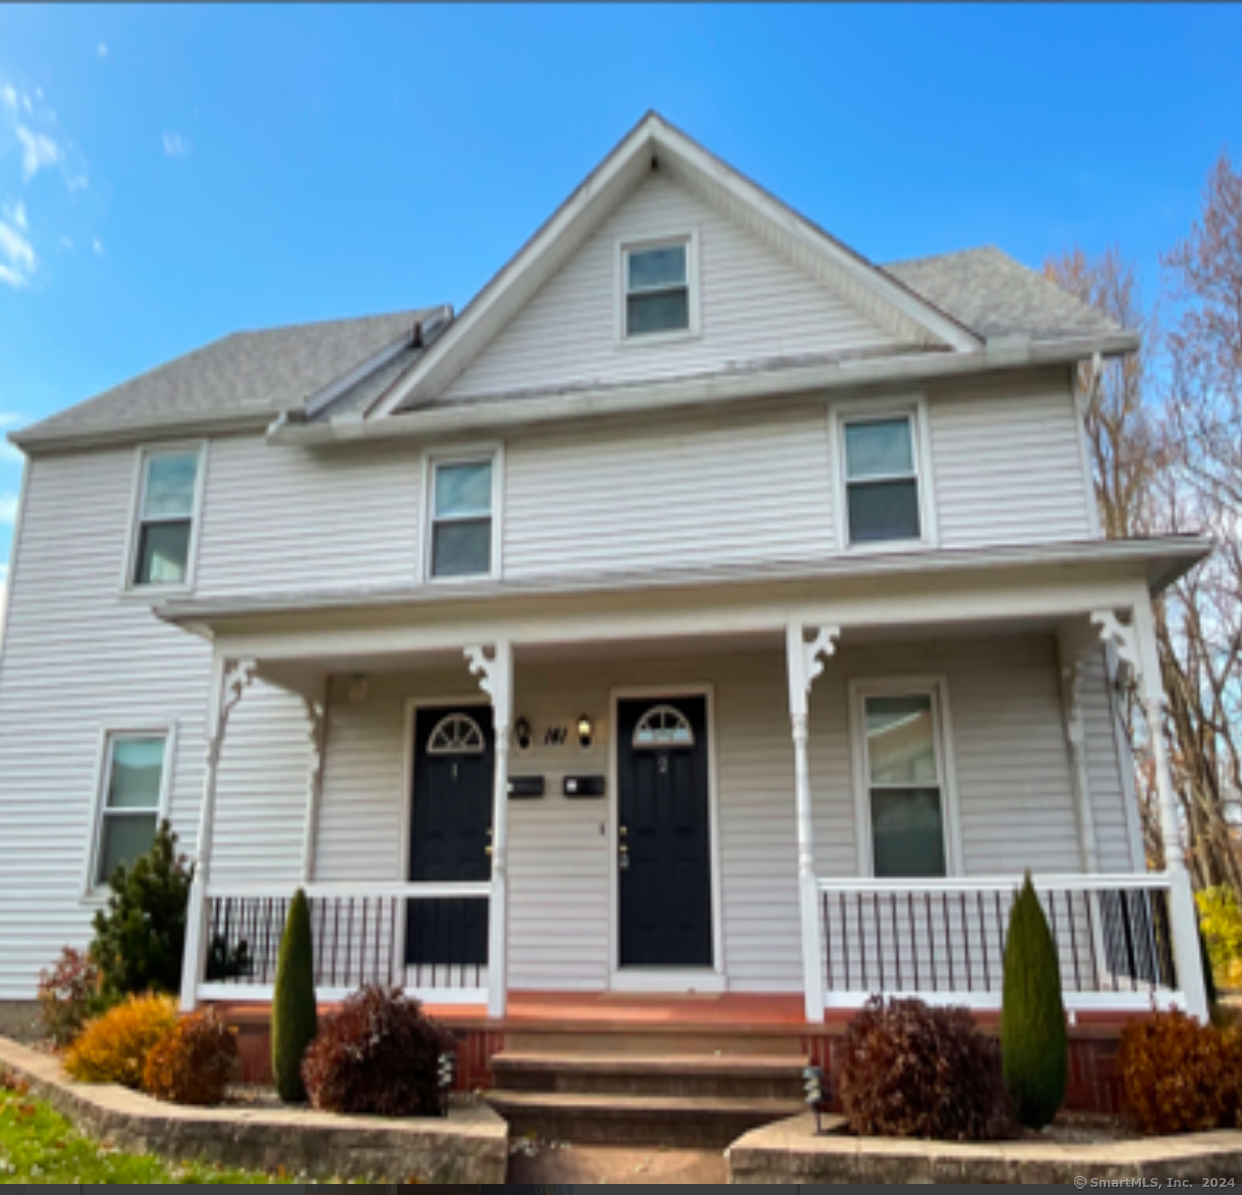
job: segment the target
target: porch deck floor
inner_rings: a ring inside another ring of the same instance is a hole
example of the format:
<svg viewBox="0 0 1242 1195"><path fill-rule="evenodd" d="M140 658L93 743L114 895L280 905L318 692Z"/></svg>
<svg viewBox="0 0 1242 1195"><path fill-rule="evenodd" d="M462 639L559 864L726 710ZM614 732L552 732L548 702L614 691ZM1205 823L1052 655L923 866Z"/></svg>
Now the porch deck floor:
<svg viewBox="0 0 1242 1195"><path fill-rule="evenodd" d="M652 994L605 992L511 992L504 1024L510 1028L572 1024L599 1029L676 1026L783 1029L804 1024L804 999L798 994L744 994L740 993ZM484 1006L439 1006L428 1002L426 1011L448 1023L462 1024L488 1020Z"/></svg>

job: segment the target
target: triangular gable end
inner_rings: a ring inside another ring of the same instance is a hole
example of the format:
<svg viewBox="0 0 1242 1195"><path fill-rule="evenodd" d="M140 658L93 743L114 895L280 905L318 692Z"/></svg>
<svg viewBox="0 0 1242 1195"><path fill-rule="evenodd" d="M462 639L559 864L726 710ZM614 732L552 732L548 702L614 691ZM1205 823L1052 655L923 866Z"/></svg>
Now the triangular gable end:
<svg viewBox="0 0 1242 1195"><path fill-rule="evenodd" d="M806 272L901 344L970 352L982 343L976 335L759 188L652 112L621 142L505 267L494 277L402 381L385 394L366 415L373 419L425 404L443 395L499 336L528 302L651 176L653 163L664 177L727 217L729 221Z"/></svg>

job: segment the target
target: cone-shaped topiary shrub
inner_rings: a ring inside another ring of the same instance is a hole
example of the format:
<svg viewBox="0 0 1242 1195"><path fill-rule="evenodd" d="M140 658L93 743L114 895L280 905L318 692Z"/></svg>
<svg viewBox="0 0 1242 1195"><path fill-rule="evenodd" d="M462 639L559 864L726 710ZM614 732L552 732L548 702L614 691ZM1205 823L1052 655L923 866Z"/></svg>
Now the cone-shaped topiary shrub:
<svg viewBox="0 0 1242 1195"><path fill-rule="evenodd" d="M1067 1079L1068 1045L1057 948L1028 872L1012 907L1004 953L1001 1040L1003 1078L1021 1124L1038 1130L1051 1122L1063 1102Z"/></svg>
<svg viewBox="0 0 1242 1195"><path fill-rule="evenodd" d="M301 1074L302 1063L307 1048L317 1033L317 1016L313 966L313 951L309 904L303 890L299 888L291 902L280 946L272 1006L271 1031L273 1077L280 1100L288 1103L301 1102L307 1098Z"/></svg>

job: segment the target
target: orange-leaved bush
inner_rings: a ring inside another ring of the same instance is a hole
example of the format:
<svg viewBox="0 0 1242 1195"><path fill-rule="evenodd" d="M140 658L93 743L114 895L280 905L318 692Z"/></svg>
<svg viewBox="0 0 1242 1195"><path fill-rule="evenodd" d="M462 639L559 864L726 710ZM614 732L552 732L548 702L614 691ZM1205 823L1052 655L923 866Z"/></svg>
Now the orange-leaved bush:
<svg viewBox="0 0 1242 1195"><path fill-rule="evenodd" d="M89 1022L65 1056L65 1068L72 1077L86 1082L115 1083L136 1089L141 1086L148 1054L158 1041L174 1028L177 1018L176 1002L172 997L145 994L132 996L103 1015Z"/></svg>
<svg viewBox="0 0 1242 1195"><path fill-rule="evenodd" d="M143 1088L153 1096L176 1104L206 1106L220 1103L236 1070L238 1054L235 1032L209 1007L201 1012L181 1019L172 1030L156 1043L147 1056L143 1077Z"/></svg>
<svg viewBox="0 0 1242 1195"><path fill-rule="evenodd" d="M1232 1126L1242 1111L1242 1043L1235 1032L1206 1025L1175 1008L1129 1022L1122 1032L1117 1055L1116 1071L1125 1105L1143 1131L1150 1134L1203 1131Z"/></svg>

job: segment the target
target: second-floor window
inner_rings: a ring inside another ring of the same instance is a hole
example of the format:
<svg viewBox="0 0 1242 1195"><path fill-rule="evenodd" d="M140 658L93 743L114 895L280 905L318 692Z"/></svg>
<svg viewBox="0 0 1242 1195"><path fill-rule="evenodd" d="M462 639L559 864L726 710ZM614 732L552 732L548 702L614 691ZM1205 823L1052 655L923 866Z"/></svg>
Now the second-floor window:
<svg viewBox="0 0 1242 1195"><path fill-rule="evenodd" d="M493 482L494 462L491 456L477 459L433 462L430 565L432 578L487 576L493 571L492 551L493 533Z"/></svg>
<svg viewBox="0 0 1242 1195"><path fill-rule="evenodd" d="M200 451L196 448L148 452L143 455L138 502L138 522L131 580L134 585L187 584L189 577L199 479Z"/></svg>
<svg viewBox="0 0 1242 1195"><path fill-rule="evenodd" d="M844 422L845 484L849 543L855 544L897 540L918 540L922 534L919 500L919 481L913 417L910 413L880 418L849 419Z"/></svg>

